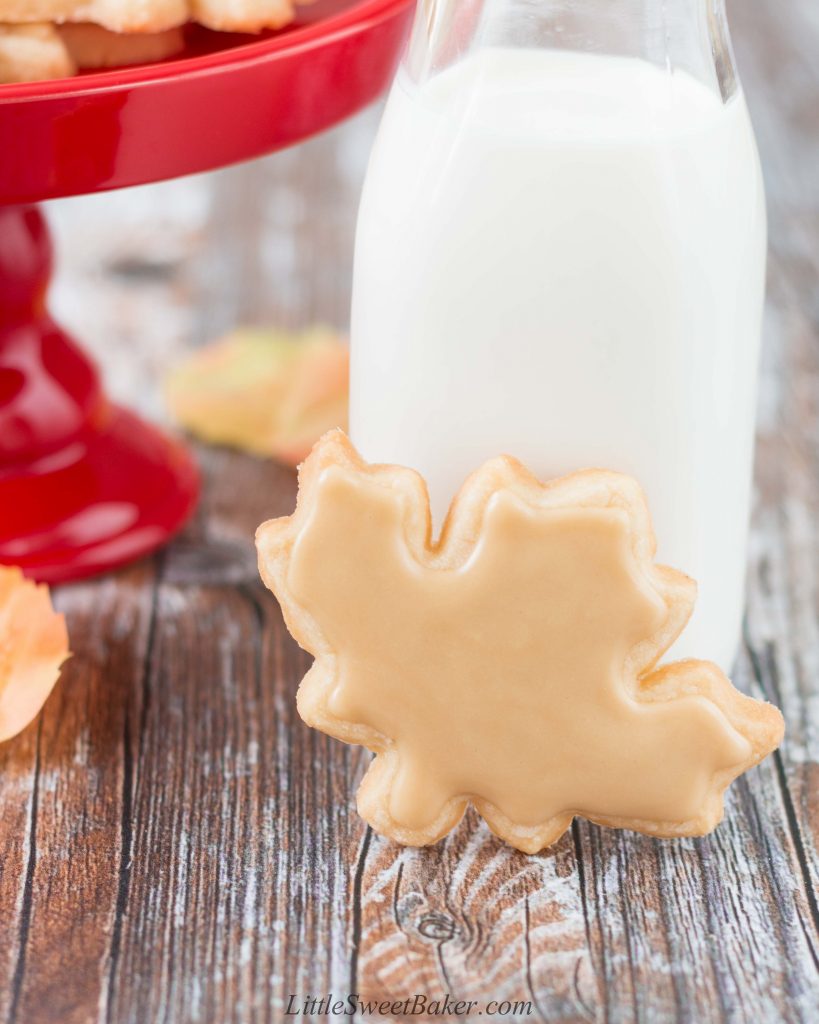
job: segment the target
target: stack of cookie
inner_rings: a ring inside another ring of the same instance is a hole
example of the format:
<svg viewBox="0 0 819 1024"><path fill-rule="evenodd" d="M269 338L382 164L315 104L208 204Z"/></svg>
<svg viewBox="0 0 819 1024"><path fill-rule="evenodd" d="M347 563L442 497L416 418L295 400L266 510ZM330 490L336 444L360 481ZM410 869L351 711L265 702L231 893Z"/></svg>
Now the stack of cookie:
<svg viewBox="0 0 819 1024"><path fill-rule="evenodd" d="M180 52L184 47L183 26L188 22L195 22L214 30L251 33L283 27L294 18L294 5L304 0L0 0L0 83L31 81L69 76L84 68L99 68L159 61Z"/></svg>

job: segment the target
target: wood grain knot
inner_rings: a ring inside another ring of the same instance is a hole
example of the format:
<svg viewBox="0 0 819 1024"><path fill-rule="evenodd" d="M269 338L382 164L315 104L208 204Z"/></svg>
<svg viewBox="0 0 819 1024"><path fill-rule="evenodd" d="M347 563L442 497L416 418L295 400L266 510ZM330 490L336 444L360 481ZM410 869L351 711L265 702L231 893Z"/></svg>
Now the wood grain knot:
<svg viewBox="0 0 819 1024"><path fill-rule="evenodd" d="M417 928L418 932L425 938L443 942L448 941L455 937L458 932L458 926L453 919L444 914L435 912L427 914L418 921Z"/></svg>

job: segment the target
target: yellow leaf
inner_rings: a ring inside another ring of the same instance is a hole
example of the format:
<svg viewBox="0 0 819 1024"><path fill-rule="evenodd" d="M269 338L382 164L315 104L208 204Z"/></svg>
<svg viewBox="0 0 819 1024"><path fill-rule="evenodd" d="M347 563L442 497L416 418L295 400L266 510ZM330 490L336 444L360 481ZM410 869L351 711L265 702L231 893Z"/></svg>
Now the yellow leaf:
<svg viewBox="0 0 819 1024"><path fill-rule="evenodd" d="M61 666L69 656L68 639L64 618L53 610L48 587L25 579L17 567L0 566L0 741L7 740L21 731L32 721L44 704L59 676Z"/></svg>
<svg viewBox="0 0 819 1024"><path fill-rule="evenodd" d="M175 418L190 432L208 442L236 447L260 455L268 455L294 466L304 459L317 439L330 428L347 424L349 357L347 345L332 331L317 328L297 335L279 331L242 329L202 349L168 375L165 386L166 399Z"/></svg>

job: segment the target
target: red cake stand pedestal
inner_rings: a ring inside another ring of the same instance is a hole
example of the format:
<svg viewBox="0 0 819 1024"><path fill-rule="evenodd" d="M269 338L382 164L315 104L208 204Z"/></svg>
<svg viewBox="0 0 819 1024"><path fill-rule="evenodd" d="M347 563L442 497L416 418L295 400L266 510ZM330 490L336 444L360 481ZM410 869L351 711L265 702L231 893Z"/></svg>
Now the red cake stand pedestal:
<svg viewBox="0 0 819 1024"><path fill-rule="evenodd" d="M199 484L196 467L185 447L106 398L93 363L48 314L44 300L51 271L51 246L46 224L34 203L45 199L111 189L206 170L265 154L306 138L352 114L380 94L390 81L411 16L412 0L321 0L300 9L299 20L285 31L252 39L192 29L183 55L164 63L83 75L67 80L0 86L0 563L19 565L28 576L51 583L75 579L107 570L157 548L184 524L195 506Z"/></svg>

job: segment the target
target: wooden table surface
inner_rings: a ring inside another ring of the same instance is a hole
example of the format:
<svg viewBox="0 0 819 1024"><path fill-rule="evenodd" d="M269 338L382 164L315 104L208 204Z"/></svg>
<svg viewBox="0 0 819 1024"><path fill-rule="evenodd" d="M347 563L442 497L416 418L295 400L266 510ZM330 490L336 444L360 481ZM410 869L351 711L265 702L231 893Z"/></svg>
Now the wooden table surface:
<svg viewBox="0 0 819 1024"><path fill-rule="evenodd" d="M294 506L295 476L273 463L201 446L206 491L197 518L179 539L156 557L100 580L58 589L56 601L68 617L74 656L39 720L0 750L0 1020L13 1024L284 1021L288 1000L333 994L404 1000L409 995L531 1002L506 1019L572 1022L819 1022L819 311L819 9L814 0L747 0L733 5L734 39L763 154L770 199L771 253L747 625L737 684L782 706L789 731L781 751L732 787L724 824L708 839L669 842L600 829L581 821L549 852L530 858L505 848L471 813L451 837L429 851L403 850L373 835L354 814L351 798L368 756L305 729L295 713L294 692L309 660L287 636L276 602L257 579L252 538L257 523ZM56 204L51 208L62 260L52 304L66 323L87 339L104 366L112 392L161 418L158 378L169 359L238 323L347 324L355 204L378 111L371 111L330 134L266 161L183 182Z"/></svg>

